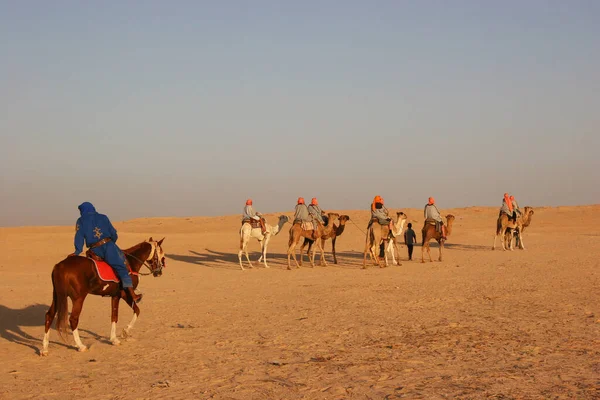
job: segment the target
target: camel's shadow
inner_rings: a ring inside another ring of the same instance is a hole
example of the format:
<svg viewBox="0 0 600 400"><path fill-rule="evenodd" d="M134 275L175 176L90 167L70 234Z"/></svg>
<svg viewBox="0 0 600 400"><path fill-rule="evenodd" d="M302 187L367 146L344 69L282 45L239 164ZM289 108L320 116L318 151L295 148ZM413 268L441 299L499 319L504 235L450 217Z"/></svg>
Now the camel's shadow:
<svg viewBox="0 0 600 400"><path fill-rule="evenodd" d="M41 338L35 337L23 331L22 327L43 327L45 324L45 315L50 306L42 304L34 304L21 309L12 309L4 305L0 305L0 337L9 342L18 344L30 348L39 354L40 352L39 348L41 343ZM67 345L53 341L52 343L68 347Z"/></svg>
<svg viewBox="0 0 600 400"><path fill-rule="evenodd" d="M166 257L174 260L199 265L215 268L232 269L239 269L239 262L237 253L229 253L217 251L215 250L205 249L205 253L189 250L190 255L166 254ZM277 262L287 258L287 254L279 253L274 253L268 252L267 257L269 263L277 263ZM252 263L256 263L261 253L257 251L252 252L248 251ZM242 260L246 262L245 255Z"/></svg>

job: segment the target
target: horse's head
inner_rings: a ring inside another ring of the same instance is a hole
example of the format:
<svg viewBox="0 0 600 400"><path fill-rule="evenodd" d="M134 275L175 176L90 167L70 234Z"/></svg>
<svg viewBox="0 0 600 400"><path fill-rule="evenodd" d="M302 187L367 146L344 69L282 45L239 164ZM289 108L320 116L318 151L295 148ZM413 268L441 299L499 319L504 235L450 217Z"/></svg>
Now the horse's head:
<svg viewBox="0 0 600 400"><path fill-rule="evenodd" d="M150 270L154 277L162 276L162 269L166 267L165 258L165 254L162 248L162 244L165 238L164 238L159 241L154 241L151 236L147 242L152 246L152 250L150 255L148 259L148 263L150 266Z"/></svg>

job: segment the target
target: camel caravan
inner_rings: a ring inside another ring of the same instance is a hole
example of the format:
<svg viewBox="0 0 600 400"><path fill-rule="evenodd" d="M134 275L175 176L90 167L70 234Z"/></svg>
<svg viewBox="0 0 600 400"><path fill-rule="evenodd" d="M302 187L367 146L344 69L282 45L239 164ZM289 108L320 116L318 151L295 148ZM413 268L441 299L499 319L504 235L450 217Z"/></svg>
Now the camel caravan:
<svg viewBox="0 0 600 400"><path fill-rule="evenodd" d="M240 231L240 246L238 257L241 270L245 270L243 256L245 255L248 267L253 268L247 249L250 239L255 238L261 244L261 254L257 262L263 263L265 268L269 268L267 261L267 250L270 239L280 233L286 223L290 222L287 256L287 269L292 270L292 260L296 268L302 268L305 248L311 267L315 268L315 262L318 250L320 257L320 266L328 266L325 254L325 243L331 239L333 263L338 264L336 253L336 240L342 235L350 216L322 211L315 197L307 207L303 198L299 197L296 203L293 220L284 215L280 215L276 225L269 225L261 213L254 211L252 199L248 199L244 209ZM370 206L371 215L365 234L365 244L362 269L367 269L367 255L375 267L385 268L391 265L401 266L399 247L399 240L405 232L404 241L409 249L409 260L412 260L412 244L407 243L405 229L408 218L406 214L400 211L396 213L395 218L391 216L381 196L375 196ZM492 250L496 248L496 239L500 236L503 249L514 250L514 244L521 249L525 249L522 235L526 227L530 225L534 210L530 207L525 207L521 212L514 197L505 194L497 222L497 227ZM452 233L455 216L451 214L442 217L435 203L435 199L430 197L424 209L424 221L421 233L421 262L425 264L425 251L433 263L430 246L432 239L439 244L438 262L443 260L444 244ZM296 253L300 248L299 261ZM416 238L413 231L411 235Z"/></svg>

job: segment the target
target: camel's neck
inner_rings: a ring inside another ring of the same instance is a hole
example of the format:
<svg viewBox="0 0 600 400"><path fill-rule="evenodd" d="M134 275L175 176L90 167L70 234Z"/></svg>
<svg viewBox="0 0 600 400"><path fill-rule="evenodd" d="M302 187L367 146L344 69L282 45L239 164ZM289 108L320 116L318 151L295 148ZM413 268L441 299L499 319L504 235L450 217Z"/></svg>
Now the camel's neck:
<svg viewBox="0 0 600 400"><path fill-rule="evenodd" d="M394 230L393 235L396 236L400 235L403 230L406 220L405 218L400 218L400 216L398 220L394 225Z"/></svg>
<svg viewBox="0 0 600 400"><path fill-rule="evenodd" d="M285 225L285 220L281 219L280 219L277 226L273 227L272 231L272 235L276 235L280 232L283 227L284 223Z"/></svg>
<svg viewBox="0 0 600 400"><path fill-rule="evenodd" d="M336 227L335 226L336 236L340 236L343 232L345 228L345 222L340 222L340 225Z"/></svg>
<svg viewBox="0 0 600 400"><path fill-rule="evenodd" d="M451 220L447 222L447 234L448 236L451 235L453 226L453 222L455 221Z"/></svg>

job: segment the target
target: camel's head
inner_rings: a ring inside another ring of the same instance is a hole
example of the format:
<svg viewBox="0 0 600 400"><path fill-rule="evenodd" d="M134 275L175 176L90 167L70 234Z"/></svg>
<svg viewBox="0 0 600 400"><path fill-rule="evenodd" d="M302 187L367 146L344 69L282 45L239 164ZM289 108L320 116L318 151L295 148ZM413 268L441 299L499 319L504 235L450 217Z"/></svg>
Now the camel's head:
<svg viewBox="0 0 600 400"><path fill-rule="evenodd" d="M450 214L449 214L447 215L446 216L447 224L449 224L455 220L455 216Z"/></svg>
<svg viewBox="0 0 600 400"><path fill-rule="evenodd" d="M339 218L339 214L337 213L327 213L327 215L329 219L330 220L334 220Z"/></svg>
<svg viewBox="0 0 600 400"><path fill-rule="evenodd" d="M280 215L279 218L279 222L284 224L288 222L289 220L288 216L284 215Z"/></svg>
<svg viewBox="0 0 600 400"><path fill-rule="evenodd" d="M399 221L401 220L405 220L407 219L407 215L405 213L401 212L397 212L397 217Z"/></svg>
<svg viewBox="0 0 600 400"><path fill-rule="evenodd" d="M524 214L529 217L531 217L534 213L534 211L532 207L527 206L525 207L524 208Z"/></svg>
<svg viewBox="0 0 600 400"><path fill-rule="evenodd" d="M343 215L339 216L338 220L339 220L341 225L345 224L349 219L350 221L350 217L347 215Z"/></svg>

